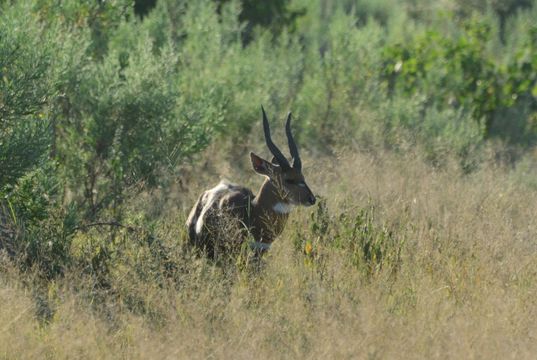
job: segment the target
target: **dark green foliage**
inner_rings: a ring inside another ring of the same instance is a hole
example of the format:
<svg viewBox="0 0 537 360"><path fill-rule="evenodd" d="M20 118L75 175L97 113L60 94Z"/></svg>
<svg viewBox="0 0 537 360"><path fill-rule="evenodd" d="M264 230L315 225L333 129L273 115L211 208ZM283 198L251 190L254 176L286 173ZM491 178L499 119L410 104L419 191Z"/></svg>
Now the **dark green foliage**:
<svg viewBox="0 0 537 360"><path fill-rule="evenodd" d="M473 0L469 1L465 0L456 0L459 6L458 11L462 16L469 16L473 11L478 11L483 13L490 9L497 15L499 23L499 35L503 43L505 40L505 35L507 22L509 18L514 16L519 11L524 11L533 6L533 0Z"/></svg>
<svg viewBox="0 0 537 360"><path fill-rule="evenodd" d="M469 111L473 119L482 124L485 136L510 136L508 133L495 131L497 117L507 109L526 105L525 101L536 102L529 94L536 84L535 79L537 69L531 59L535 56L531 41L524 48L524 55L516 57L512 63L504 67L486 47L491 38L491 29L488 23L472 19L464 22L461 35L453 37L445 36L433 30L416 37L408 44L399 44L384 48L384 74L390 94L403 93L410 97L419 92L425 96L425 106L440 109L454 108ZM528 32L530 40L535 29L530 28ZM528 135L534 140L535 132L525 129L531 131Z"/></svg>
<svg viewBox="0 0 537 360"><path fill-rule="evenodd" d="M32 119L27 119L5 127L6 128L0 130L0 168L2 168L0 175L0 193L7 185L12 184L29 170L40 163L47 154L50 140L50 133L48 125L44 120Z"/></svg>
<svg viewBox="0 0 537 360"><path fill-rule="evenodd" d="M411 95L417 92L422 92L426 97L427 103L441 107L462 107L471 111L474 118L485 123L485 131L489 130L493 111L501 105L499 83L496 67L489 56L485 51L485 45L490 35L490 30L486 24L476 23L469 23L464 32L460 37L453 39L443 36L439 33L431 31L414 40L409 48L398 45L386 48L385 59L386 77L390 83L389 90L399 87L404 93Z"/></svg>
<svg viewBox="0 0 537 360"><path fill-rule="evenodd" d="M15 255L25 269L32 268L37 268L44 277L49 278L62 273L64 269L69 263L69 257L70 243L76 222L76 214L75 209L71 207L63 208L57 201L60 189L60 184L55 174L56 166L48 162L47 165L22 177L15 187L11 188L9 194L3 202L5 204L3 213L4 225L12 230L11 237L0 238L0 242ZM6 207L10 211L5 211Z"/></svg>
<svg viewBox="0 0 537 360"><path fill-rule="evenodd" d="M176 163L176 157L184 154L175 150L183 140L188 147L183 134L188 123L184 121L176 121L175 109L178 95L173 82L173 60L168 53L157 57L151 54L151 49L139 50L134 57L112 53L104 59L102 64L89 65L78 74L79 81L74 89L66 89L66 96L69 103L68 116L60 120L60 136L64 137L59 154L65 163L69 178L76 183L84 185L84 200L93 214L111 204L121 200L122 188L134 185L139 181L145 181L150 185L156 184L158 172L162 166ZM122 66L121 58L128 62L129 66ZM78 129L63 133L63 129Z"/></svg>
<svg viewBox="0 0 537 360"><path fill-rule="evenodd" d="M129 12L121 14L122 4L71 3L58 7L56 3L38 2L34 8L22 2L2 13L0 45L0 116L0 193L2 197L0 221L3 230L0 239L0 249L6 249L25 266L39 268L46 277L57 276L70 262L70 244L75 228L87 221L105 216L121 220L123 199L161 184L161 175L175 171L177 164L206 146L218 117L211 117L215 108L201 97L199 108L186 107L180 89L177 53L167 41L156 52L148 33L125 20ZM106 28L105 34L101 34L102 26Z"/></svg>
<svg viewBox="0 0 537 360"><path fill-rule="evenodd" d="M253 30L257 25L269 29L276 35L280 34L282 30L286 29L291 30L295 29L296 25L296 19L304 14L304 9L290 9L289 0L260 1L252 0L241 0L241 6L242 10L239 17L240 21L247 24L242 34L243 42L248 43L253 40ZM229 0L216 0L220 3L224 3Z"/></svg>
<svg viewBox="0 0 537 360"><path fill-rule="evenodd" d="M17 179L42 161L45 156L50 142L47 117L44 113L44 106L55 93L47 76L52 62L53 48L50 44L41 45L43 38L47 39L46 34L31 16L24 18L18 17L16 9L2 13L2 20L0 24L0 177L0 195L7 185L15 183Z"/></svg>
<svg viewBox="0 0 537 360"><path fill-rule="evenodd" d="M145 16L156 6L157 0L135 0L134 3L134 10L135 14L141 17Z"/></svg>
<svg viewBox="0 0 537 360"><path fill-rule="evenodd" d="M279 35L283 29L296 29L296 19L305 14L305 9L291 9L289 0L258 1L252 0L241 0L234 3L240 4L241 10L238 20L245 25L242 31L242 37L245 44L253 40L253 36L254 28L258 26L271 30L272 34ZM157 0L136 0L134 3L134 12L138 15L142 17L146 16L157 4ZM217 7L218 14L221 14L224 6L230 3L230 0L213 0ZM189 6L188 1L179 1L180 7L185 7Z"/></svg>

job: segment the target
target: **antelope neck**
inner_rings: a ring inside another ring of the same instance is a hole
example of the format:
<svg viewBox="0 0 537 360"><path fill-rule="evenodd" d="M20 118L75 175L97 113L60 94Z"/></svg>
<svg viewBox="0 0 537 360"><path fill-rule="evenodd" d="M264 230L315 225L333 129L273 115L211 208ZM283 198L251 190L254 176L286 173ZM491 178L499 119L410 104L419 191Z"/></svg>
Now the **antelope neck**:
<svg viewBox="0 0 537 360"><path fill-rule="evenodd" d="M292 206L286 199L282 198L281 190L278 189L274 183L270 179L266 179L262 185L255 198L252 204L255 209L259 211L260 210L264 212L271 212L278 215L284 215L286 216L289 212Z"/></svg>

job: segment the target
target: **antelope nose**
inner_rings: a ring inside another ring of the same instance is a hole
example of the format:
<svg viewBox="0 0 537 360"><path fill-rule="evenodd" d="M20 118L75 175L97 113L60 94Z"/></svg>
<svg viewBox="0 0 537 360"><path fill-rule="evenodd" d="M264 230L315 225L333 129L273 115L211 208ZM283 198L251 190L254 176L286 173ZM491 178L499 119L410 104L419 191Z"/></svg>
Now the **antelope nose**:
<svg viewBox="0 0 537 360"><path fill-rule="evenodd" d="M312 195L314 194L310 195L308 199L311 205L314 205L316 201L316 199L314 195Z"/></svg>

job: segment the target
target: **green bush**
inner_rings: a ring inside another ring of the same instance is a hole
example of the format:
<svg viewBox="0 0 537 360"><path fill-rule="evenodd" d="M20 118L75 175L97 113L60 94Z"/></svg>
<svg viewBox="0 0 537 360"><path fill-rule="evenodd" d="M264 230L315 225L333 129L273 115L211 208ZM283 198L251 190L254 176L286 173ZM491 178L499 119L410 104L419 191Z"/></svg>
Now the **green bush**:
<svg viewBox="0 0 537 360"><path fill-rule="evenodd" d="M535 77L537 70L534 66L534 28L528 29L529 38L523 46L523 51L518 50L516 58L505 67L487 48L491 41L491 29L487 22L471 19L463 23L462 33L455 37L446 37L435 31L416 36L409 45L399 44L386 47L384 51L384 69L383 74L389 93L393 96L421 94L424 98L424 108L435 108L439 110L452 108L468 112L475 121L479 122L483 129L483 137L499 136L508 139L513 136L513 132L507 132L497 123L504 123L506 111L528 106L534 111L535 107L535 97L529 94L537 84ZM516 118L516 113L511 111L510 123L521 123L530 125L522 129L515 139L517 141L524 139L534 142L536 134L532 125L532 116L522 112Z"/></svg>
<svg viewBox="0 0 537 360"><path fill-rule="evenodd" d="M323 267L323 254L327 249L335 250L347 261L367 278L378 274L382 271L393 274L398 270L401 264L401 250L404 244L404 240L397 237L395 233L386 226L377 222L375 209L372 205L358 209L350 209L346 208L335 214L331 214L327 208L325 199L321 199L311 215L309 232L296 232L294 239L295 250L299 253L303 253L307 262L319 265L321 272Z"/></svg>
<svg viewBox="0 0 537 360"><path fill-rule="evenodd" d="M45 106L55 94L49 75L53 61L54 49L44 28L31 13L26 16L19 16L21 12L30 11L27 6L18 5L7 9L2 14L2 20L0 24L0 170L0 194L5 191L5 187L16 182L19 178L39 164L46 158L50 143L49 120L45 112Z"/></svg>
<svg viewBox="0 0 537 360"><path fill-rule="evenodd" d="M4 220L4 226L11 230L10 236L0 237L0 248L6 248L9 254L19 262L23 269L37 269L42 276L49 278L62 274L70 262L70 243L77 221L77 215L74 207L64 207L58 202L61 185L55 173L57 169L54 163L48 162L46 166L26 174L11 188L9 193L3 201L7 206L0 208L0 219Z"/></svg>

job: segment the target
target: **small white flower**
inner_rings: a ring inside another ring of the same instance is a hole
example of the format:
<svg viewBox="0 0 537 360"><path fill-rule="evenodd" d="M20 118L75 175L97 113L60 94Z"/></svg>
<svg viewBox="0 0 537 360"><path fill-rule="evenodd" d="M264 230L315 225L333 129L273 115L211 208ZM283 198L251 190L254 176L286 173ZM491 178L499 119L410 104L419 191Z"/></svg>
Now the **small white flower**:
<svg viewBox="0 0 537 360"><path fill-rule="evenodd" d="M403 64L403 63L401 60L397 62L394 66L394 71L397 73L401 71Z"/></svg>

